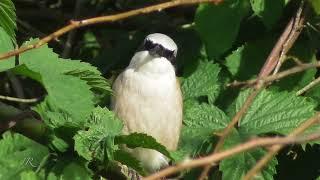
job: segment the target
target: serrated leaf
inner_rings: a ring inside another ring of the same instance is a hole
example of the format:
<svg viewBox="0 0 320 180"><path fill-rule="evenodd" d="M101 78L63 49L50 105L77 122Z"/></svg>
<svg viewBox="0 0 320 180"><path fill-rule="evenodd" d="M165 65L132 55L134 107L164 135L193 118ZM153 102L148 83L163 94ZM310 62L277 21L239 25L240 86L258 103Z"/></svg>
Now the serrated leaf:
<svg viewBox="0 0 320 180"><path fill-rule="evenodd" d="M182 132L180 140L180 144L179 149L183 149L185 151L193 154L196 147L200 147L206 140L214 135L214 133L226 127L229 121L225 113L215 106L203 103L204 104L199 104L193 103L192 106L185 107L184 120L184 125L182 129Z"/></svg>
<svg viewBox="0 0 320 180"><path fill-rule="evenodd" d="M124 144L128 147L131 148L135 148L139 147L157 150L159 152L171 159L173 159L172 158L168 150L161 144L156 141L153 137L146 134L140 133L130 133L132 134L117 136L115 139L115 144Z"/></svg>
<svg viewBox="0 0 320 180"><path fill-rule="evenodd" d="M279 92L267 90L263 90L254 100L252 104L248 110L240 121L240 125L239 132L251 134L276 133L287 134L297 127L303 122L309 118L315 113L314 109L316 104L307 101L306 97L298 97L293 93L283 92ZM249 91L245 91L240 93L232 109L232 116L240 109L249 93Z"/></svg>
<svg viewBox="0 0 320 180"><path fill-rule="evenodd" d="M93 67L86 63L83 63L79 61L74 61L61 59L50 49L45 45L40 48L31 50L20 55L20 67L15 68L15 72L33 78L43 84L48 94L45 100L35 108L42 116L52 112L53 116L52 117L44 116L43 119L52 129L61 126L67 123L78 129L82 127L86 119L94 107L94 103L93 101L94 97L90 87L89 82L83 80L83 76L77 77L73 75L67 75L66 73L77 70L77 69L94 74L96 78L101 74ZM35 40L32 41L25 44L36 42ZM56 117L55 113L61 114Z"/></svg>
<svg viewBox="0 0 320 180"><path fill-rule="evenodd" d="M19 176L20 173L25 170L36 170L40 163L42 159L48 155L49 153L48 149L44 146L26 137L19 134L10 132L7 132L2 135L2 139L0 141L0 179L9 180Z"/></svg>
<svg viewBox="0 0 320 180"><path fill-rule="evenodd" d="M15 32L14 32L16 28L16 19L15 8L14 3L10 0L1 0L0 3L0 25L6 32L11 38L10 42L11 40L15 41Z"/></svg>
<svg viewBox="0 0 320 180"><path fill-rule="evenodd" d="M250 151L244 152L223 160L220 163L219 169L222 171L222 179L225 180L237 180L244 176L257 162L260 159L265 155L267 151L261 148L257 148L257 149ZM268 180L273 180L273 175L277 173L276 172L277 159L274 156L268 163L261 173L255 176L255 179ZM226 139L224 146L224 149L229 149L238 144L239 144L244 141L244 138L239 134L235 131Z"/></svg>
<svg viewBox="0 0 320 180"><path fill-rule="evenodd" d="M87 124L89 128L86 132L85 130L78 131L74 138L75 142L75 151L81 156L88 160L96 159L103 160L107 158L110 160L114 159L112 153L117 149L114 144L114 137L120 134L123 125L121 121L115 117L113 113L107 109L103 108L97 107L92 112Z"/></svg>
<svg viewBox="0 0 320 180"><path fill-rule="evenodd" d="M220 67L216 64L214 64L207 62L200 62L200 63L195 72L188 77L185 78L182 83L182 90L185 101L186 100L190 98L196 98L202 96L207 96L210 103L214 103L213 102L217 96L220 89L220 85L218 81L218 75L220 71Z"/></svg>
<svg viewBox="0 0 320 180"><path fill-rule="evenodd" d="M213 3L201 4L198 8L196 12L195 19L196 29L206 46L207 52L210 58L214 58L218 57L232 47L232 44L235 40L237 36L242 18L248 13L248 6L246 0L239 0L237 1L224 1L218 5L214 5Z"/></svg>
<svg viewBox="0 0 320 180"><path fill-rule="evenodd" d="M268 29L271 29L274 24L278 21L282 14L283 9L285 5L285 1L283 0L279 0L275 1L271 0L250 0L251 6L255 14L262 19L263 22Z"/></svg>
<svg viewBox="0 0 320 180"><path fill-rule="evenodd" d="M309 0L310 3L316 14L319 15L320 13L320 0Z"/></svg>

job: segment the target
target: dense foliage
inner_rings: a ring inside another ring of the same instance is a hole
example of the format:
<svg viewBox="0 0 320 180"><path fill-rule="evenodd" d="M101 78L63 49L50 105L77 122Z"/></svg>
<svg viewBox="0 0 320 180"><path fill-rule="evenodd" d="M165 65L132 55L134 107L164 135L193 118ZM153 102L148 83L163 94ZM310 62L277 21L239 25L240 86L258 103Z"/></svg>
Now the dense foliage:
<svg viewBox="0 0 320 180"><path fill-rule="evenodd" d="M219 135L243 105L252 89L226 86L231 82L256 78L266 59L289 20L296 12L301 2L296 0L226 0L218 4L207 3L187 7L181 6L106 24L97 25L75 30L44 45L0 61L0 92L2 99L0 103L0 179L94 179L103 178L118 179L127 175L120 164L124 164L145 176L145 172L135 157L120 148L124 144L131 148L142 147L157 150L176 162L189 158L204 156L212 152ZM114 78L129 62L131 57L144 36L152 32L159 32L167 34L175 40L179 48L176 64L177 74L180 78L184 101L184 121L178 151L170 152L149 135L137 133L122 136L123 124L108 108L111 91L111 83ZM154 4L161 1L91 0L32 1L18 0L0 0L0 54L38 42L40 38L60 28L72 18L85 18L120 12ZM318 111L320 103L320 84L300 96L295 93L307 85L319 75L315 67L274 82L258 94L247 111L225 141L222 149L227 149L258 136L286 136ZM271 160L258 176L258 179L311 179L320 178L320 165L317 159L320 152L318 142L301 146L289 146ZM287 56L281 71L297 65L294 60L304 63L316 62L320 41L320 0L308 0L306 4L308 12L302 32ZM268 150L260 146L251 151L244 152L221 161L218 168L213 168L209 174L210 178L229 180L236 180L246 174ZM199 168L182 172L183 179L195 179L201 172ZM5 96L18 97L21 101L14 102ZM317 132L319 127L315 125L308 133ZM22 99L37 99L26 104ZM300 168L294 173L291 168Z"/></svg>

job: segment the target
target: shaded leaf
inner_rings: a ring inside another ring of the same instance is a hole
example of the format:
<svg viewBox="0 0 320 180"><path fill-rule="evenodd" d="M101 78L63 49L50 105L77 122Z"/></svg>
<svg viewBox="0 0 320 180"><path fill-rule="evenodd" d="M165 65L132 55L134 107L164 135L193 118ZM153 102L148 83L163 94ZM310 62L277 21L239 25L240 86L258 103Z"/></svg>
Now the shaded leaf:
<svg viewBox="0 0 320 180"><path fill-rule="evenodd" d="M214 64L207 62L200 62L200 63L195 72L188 77L185 78L182 83L182 90L185 101L186 100L190 98L196 98L202 96L207 96L210 103L214 103L213 102L217 96L220 89L220 85L218 81L218 75L220 71L220 67L216 64Z"/></svg>
<svg viewBox="0 0 320 180"><path fill-rule="evenodd" d="M198 8L196 12L195 21L196 25L196 29L206 46L207 52L210 58L214 58L218 57L231 48L232 44L235 40L237 36L242 18L248 13L248 2L245 0L232 1L224 1L218 5L214 5L213 3L205 4L201 4Z"/></svg>

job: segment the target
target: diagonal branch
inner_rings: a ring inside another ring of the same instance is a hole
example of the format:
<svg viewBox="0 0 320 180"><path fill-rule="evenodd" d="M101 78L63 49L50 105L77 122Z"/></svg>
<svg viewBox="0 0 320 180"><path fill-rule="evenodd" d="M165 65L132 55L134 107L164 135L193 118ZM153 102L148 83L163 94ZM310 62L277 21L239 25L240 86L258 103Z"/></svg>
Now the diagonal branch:
<svg viewBox="0 0 320 180"><path fill-rule="evenodd" d="M29 50L32 49L38 48L52 40L55 39L68 32L78 28L95 24L101 23L112 22L139 15L151 13L152 12L161 11L164 9L170 8L178 6L187 5L197 4L207 2L211 2L217 4L223 1L221 0L175 0L171 1L159 4L138 9L129 11L122 13L111 15L92 18L76 21L71 20L69 25L65 26L49 35L39 40L37 43L21 47L21 48L2 54L0 54L0 60L2 60L12 56L14 56Z"/></svg>

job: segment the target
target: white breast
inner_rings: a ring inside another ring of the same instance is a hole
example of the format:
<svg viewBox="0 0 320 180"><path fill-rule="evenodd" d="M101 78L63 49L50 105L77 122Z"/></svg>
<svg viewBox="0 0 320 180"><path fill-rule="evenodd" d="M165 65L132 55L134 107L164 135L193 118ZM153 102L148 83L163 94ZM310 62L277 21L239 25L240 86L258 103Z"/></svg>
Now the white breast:
<svg viewBox="0 0 320 180"><path fill-rule="evenodd" d="M152 58L146 52L142 52L139 59L136 54L133 58L130 64L126 70L118 76L113 86L114 96L112 99L112 107L115 113L123 120L125 125L124 129L124 133L129 133L138 132L145 133L154 137L159 142L164 145L170 150L175 150L177 146L179 137L182 120L182 100L180 88L175 75L174 68L169 61L164 58ZM150 172L155 171L167 164L166 158L160 153L156 151L139 148L132 150L130 150L136 158L140 160L145 168ZM146 58L140 58L142 55Z"/></svg>

